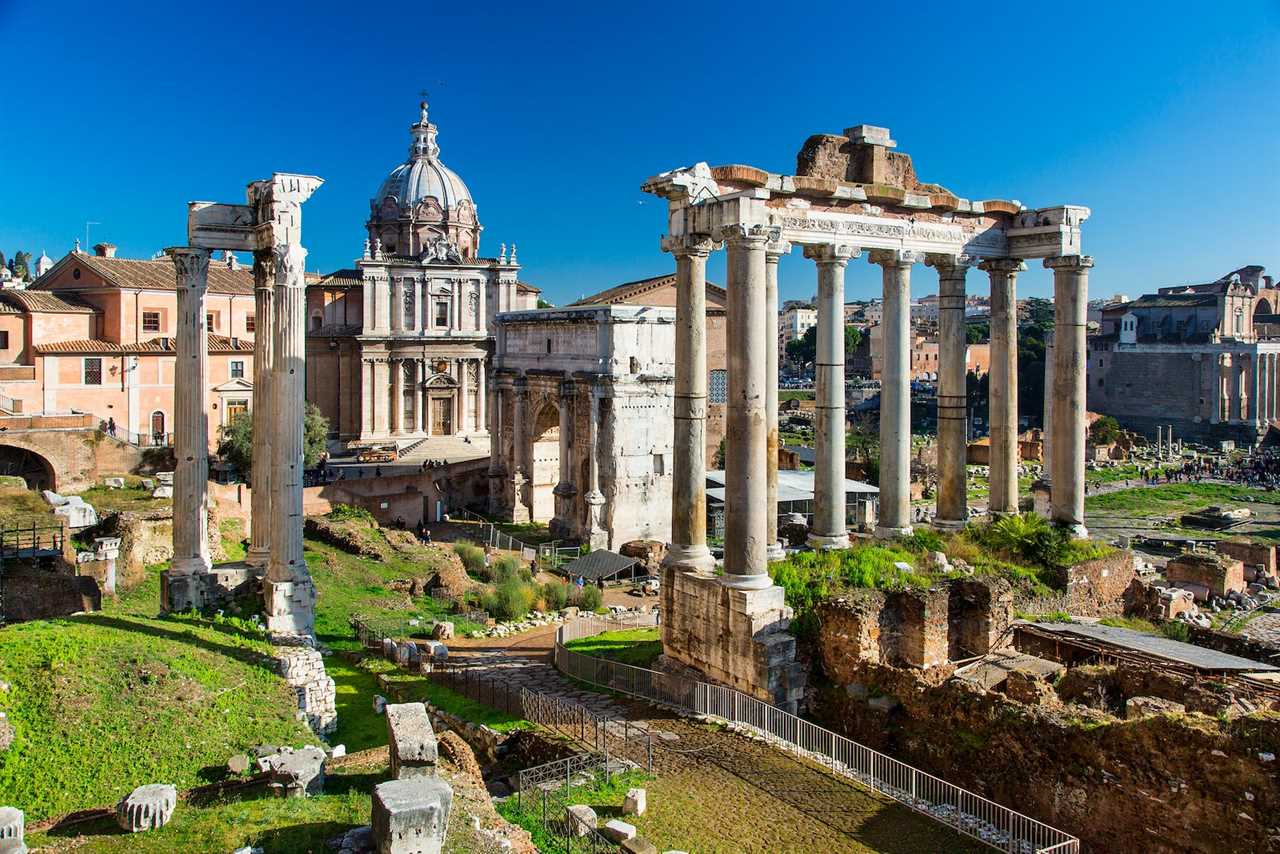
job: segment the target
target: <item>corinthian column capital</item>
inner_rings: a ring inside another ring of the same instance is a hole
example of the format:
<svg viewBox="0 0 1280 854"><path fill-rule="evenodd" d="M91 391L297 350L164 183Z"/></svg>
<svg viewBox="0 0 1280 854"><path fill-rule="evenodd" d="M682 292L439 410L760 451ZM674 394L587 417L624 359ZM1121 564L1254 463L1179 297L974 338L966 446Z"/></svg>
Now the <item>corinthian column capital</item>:
<svg viewBox="0 0 1280 854"><path fill-rule="evenodd" d="M305 262L307 251L299 244L290 243L288 244L277 244L271 251L276 273L276 281L278 285L300 287L304 286Z"/></svg>
<svg viewBox="0 0 1280 854"><path fill-rule="evenodd" d="M855 246L840 244L818 244L816 245L804 245L803 252L805 257L815 261L820 265L834 264L844 267L850 259L860 257L861 249Z"/></svg>
<svg viewBox="0 0 1280 854"><path fill-rule="evenodd" d="M1026 271L1027 267L1023 259L1011 258L989 258L981 261L978 265L981 270L990 274L1014 274Z"/></svg>
<svg viewBox="0 0 1280 854"><path fill-rule="evenodd" d="M778 239L769 241L766 245L765 249L767 262L773 263L777 263L781 256L789 254L792 250L792 244L788 241Z"/></svg>
<svg viewBox="0 0 1280 854"><path fill-rule="evenodd" d="M255 250L253 254L254 261L253 266L253 272L256 290L272 290L276 273L275 253L271 250Z"/></svg>
<svg viewBox="0 0 1280 854"><path fill-rule="evenodd" d="M925 253L917 250L873 250L868 255L869 262L884 267L907 267L925 261Z"/></svg>
<svg viewBox="0 0 1280 854"><path fill-rule="evenodd" d="M720 227L716 236L727 245L741 245L752 246L763 245L769 242L778 242L781 238L781 229L773 226L734 224Z"/></svg>
<svg viewBox="0 0 1280 854"><path fill-rule="evenodd" d="M1094 266L1094 259L1090 256L1074 255L1046 257L1042 264L1046 269L1057 270L1084 270Z"/></svg>
<svg viewBox="0 0 1280 854"><path fill-rule="evenodd" d="M677 257L688 256L706 258L714 249L718 248L717 242L709 235L697 234L688 234L690 235L666 236L661 237L660 247L662 251L668 252Z"/></svg>
<svg viewBox="0 0 1280 854"><path fill-rule="evenodd" d="M207 276L210 254L208 250L194 247L172 247L165 250L166 254L170 256L174 264L176 276L176 284L178 288L195 288L203 291L207 285Z"/></svg>
<svg viewBox="0 0 1280 854"><path fill-rule="evenodd" d="M925 264L936 269L941 278L956 277L963 277L969 267L974 266L978 263L978 259L964 254L951 255L947 254L934 254L930 253L925 256Z"/></svg>

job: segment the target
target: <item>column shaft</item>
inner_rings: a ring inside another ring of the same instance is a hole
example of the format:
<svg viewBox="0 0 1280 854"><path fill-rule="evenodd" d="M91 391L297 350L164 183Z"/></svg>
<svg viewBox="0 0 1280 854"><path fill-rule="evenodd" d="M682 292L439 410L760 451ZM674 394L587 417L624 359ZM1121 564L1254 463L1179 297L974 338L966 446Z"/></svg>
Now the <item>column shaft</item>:
<svg viewBox="0 0 1280 854"><path fill-rule="evenodd" d="M598 386L593 382L589 388L590 398L590 412L588 442L589 463L588 468L588 490L585 500L588 510L588 541L592 548L608 548L611 544L608 530L603 525L605 498L600 488L600 463L601 453L600 446L601 393Z"/></svg>
<svg viewBox="0 0 1280 854"><path fill-rule="evenodd" d="M817 333L815 365L815 478L812 527L807 541L816 548L847 548L849 544L846 516L845 471L846 450L845 443L844 330L844 275L847 262L856 252L850 246L806 246L805 254L816 261L818 266ZM772 325L776 330L776 313Z"/></svg>
<svg viewBox="0 0 1280 854"><path fill-rule="evenodd" d="M989 405L990 437L989 512L996 515L1018 513L1018 468L1020 460L1018 436L1018 399L1016 273L1026 269L1025 264L1016 259L986 261L981 267L990 275L990 336L991 362L989 380Z"/></svg>
<svg viewBox="0 0 1280 854"><path fill-rule="evenodd" d="M271 438L275 428L272 412L271 380L273 372L273 331L275 327L274 285L275 271L271 251L255 251L254 256L255 302L254 374L252 424L251 542L245 561L264 572L269 561L270 551L272 451Z"/></svg>
<svg viewBox="0 0 1280 854"><path fill-rule="evenodd" d="M766 363L765 312L766 242L770 234L763 228L734 226L723 231L728 250L727 269L727 330L728 396L726 458L725 551L723 584L730 587L759 590L772 584L767 573L767 434L765 414Z"/></svg>
<svg viewBox="0 0 1280 854"><path fill-rule="evenodd" d="M706 544L706 412L707 408L706 297L705 265L714 242L706 235L664 239L662 247L676 257L676 296L673 463L671 541L664 563L689 571L710 571L714 566L714 561Z"/></svg>
<svg viewBox="0 0 1280 854"><path fill-rule="evenodd" d="M1072 527L1078 536L1088 535L1084 523L1086 425L1086 366L1087 292L1088 270L1094 262L1089 256L1063 256L1045 259L1045 266L1054 271L1055 305L1054 451L1056 463L1051 495L1052 516L1055 522Z"/></svg>
<svg viewBox="0 0 1280 854"><path fill-rule="evenodd" d="M965 276L967 265L949 258L935 263L939 276L939 344L937 404L938 432L938 479L937 508L934 523L937 528L956 530L963 528L968 522L966 479L967 425L966 351L967 338L964 314L965 308Z"/></svg>
<svg viewBox="0 0 1280 854"><path fill-rule="evenodd" d="M380 357L373 362L374 382L372 392L374 404L374 433L379 438L384 438L390 433L389 381L388 371L390 362L386 357Z"/></svg>
<svg viewBox="0 0 1280 854"><path fill-rule="evenodd" d="M531 517L531 509L526 501L525 486L528 480L527 453L525 433L527 394L527 388L524 378L520 377L515 381L512 408L513 440L513 462L512 475L514 499L512 510L512 521L519 522L529 521Z"/></svg>
<svg viewBox="0 0 1280 854"><path fill-rule="evenodd" d="M910 301L910 272L912 263L922 259L914 252L876 252L871 255L872 262L882 265L883 295L883 355L880 418L880 498L877 536L889 537L911 534L910 485L910 358L911 334Z"/></svg>
<svg viewBox="0 0 1280 854"><path fill-rule="evenodd" d="M275 261L277 275L275 297L277 315L273 348L275 359L273 416L277 422L272 441L273 465L271 558L264 587L268 630L275 634L298 636L314 636L314 611L315 593L303 556L303 420L305 412L305 250L298 244L284 244L277 247Z"/></svg>
<svg viewBox="0 0 1280 854"><path fill-rule="evenodd" d="M173 548L172 575L189 575L209 571L211 564L208 536L208 411L207 407L208 369L207 329L205 304L209 255L207 250L182 247L168 251L174 262L177 288L177 331L174 385L174 443Z"/></svg>
<svg viewBox="0 0 1280 854"><path fill-rule="evenodd" d="M1042 432L1042 456L1043 478L1051 487L1055 474L1055 464L1053 450L1053 434L1054 390L1056 367L1056 359L1054 343L1054 334L1051 330L1045 339L1045 351Z"/></svg>
<svg viewBox="0 0 1280 854"><path fill-rule="evenodd" d="M390 362L391 380L391 399L390 416L391 422L390 426L393 434L400 434L404 432L403 380L404 376L404 360L396 358Z"/></svg>
<svg viewBox="0 0 1280 854"><path fill-rule="evenodd" d="M766 307L765 311L766 369L767 467L767 559L772 560L783 559L785 553L778 537L778 465L779 443L779 356L778 312L779 307L778 284L778 265L781 255L791 250L788 242L770 243L766 249Z"/></svg>

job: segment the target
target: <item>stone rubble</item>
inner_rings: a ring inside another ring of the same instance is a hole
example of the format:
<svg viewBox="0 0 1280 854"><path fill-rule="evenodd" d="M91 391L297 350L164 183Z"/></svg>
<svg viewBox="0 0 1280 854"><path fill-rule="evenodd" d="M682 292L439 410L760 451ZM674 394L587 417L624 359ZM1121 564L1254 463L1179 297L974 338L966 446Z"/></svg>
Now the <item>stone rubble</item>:
<svg viewBox="0 0 1280 854"><path fill-rule="evenodd" d="M158 829L166 825L170 821L177 802L177 792L175 786L168 784L151 784L138 787L118 803L116 810L116 819L119 826L130 833Z"/></svg>
<svg viewBox="0 0 1280 854"><path fill-rule="evenodd" d="M630 815L643 816L647 807L646 794L645 788L632 788L627 791L624 801L622 810L624 815Z"/></svg>
<svg viewBox="0 0 1280 854"><path fill-rule="evenodd" d="M387 725L391 775L393 779L435 776L438 759L438 749L437 740L425 704L419 702L387 705L385 711Z"/></svg>
<svg viewBox="0 0 1280 854"><path fill-rule="evenodd" d="M322 656L318 650L304 646L277 647L276 652L278 672L296 692L299 712L317 735L327 736L337 728L336 691L335 683L326 673Z"/></svg>
<svg viewBox="0 0 1280 854"><path fill-rule="evenodd" d="M315 746L308 746L298 749L283 746L277 754L261 758L259 765L271 774L268 786L282 797L306 797L321 794L323 790L326 755L323 749Z"/></svg>
<svg viewBox="0 0 1280 854"><path fill-rule="evenodd" d="M611 819L604 824L600 831L601 833L617 842L634 839L637 833L635 826L617 819Z"/></svg>
<svg viewBox="0 0 1280 854"><path fill-rule="evenodd" d="M597 814L590 806L582 804L567 806L566 813L566 819L573 834L578 837L584 837L597 828L598 824Z"/></svg>

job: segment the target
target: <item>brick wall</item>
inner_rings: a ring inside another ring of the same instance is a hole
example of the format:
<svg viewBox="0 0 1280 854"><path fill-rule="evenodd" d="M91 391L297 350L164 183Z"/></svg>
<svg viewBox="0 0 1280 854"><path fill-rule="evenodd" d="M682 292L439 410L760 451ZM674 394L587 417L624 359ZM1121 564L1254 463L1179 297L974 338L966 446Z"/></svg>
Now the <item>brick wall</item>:
<svg viewBox="0 0 1280 854"><path fill-rule="evenodd" d="M0 606L5 623L61 617L79 612L101 610L101 593L97 582L89 577L49 572L36 569L20 569L10 565L0 579Z"/></svg>

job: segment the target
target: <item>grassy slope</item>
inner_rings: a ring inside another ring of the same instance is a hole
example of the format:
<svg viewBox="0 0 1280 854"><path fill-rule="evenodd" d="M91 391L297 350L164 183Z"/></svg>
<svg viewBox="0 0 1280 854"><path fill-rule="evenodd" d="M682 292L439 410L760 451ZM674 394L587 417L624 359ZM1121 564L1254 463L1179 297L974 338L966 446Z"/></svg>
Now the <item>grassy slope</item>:
<svg viewBox="0 0 1280 854"><path fill-rule="evenodd" d="M585 655L617 661L621 663L642 667L647 667L662 654L662 645L658 628L647 628L605 632L594 636L571 641L565 645L568 649Z"/></svg>

